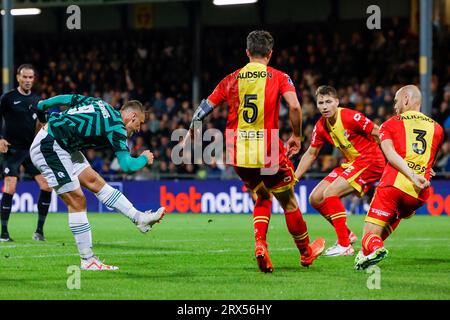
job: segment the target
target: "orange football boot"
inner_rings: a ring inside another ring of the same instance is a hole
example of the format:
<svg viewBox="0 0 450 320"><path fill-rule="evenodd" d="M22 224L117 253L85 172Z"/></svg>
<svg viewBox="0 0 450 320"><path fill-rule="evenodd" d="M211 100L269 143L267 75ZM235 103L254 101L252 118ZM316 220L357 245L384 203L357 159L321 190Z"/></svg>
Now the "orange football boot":
<svg viewBox="0 0 450 320"><path fill-rule="evenodd" d="M320 237L317 239L308 246L308 255L301 255L301 265L305 267L309 267L317 257L321 255L325 247L325 239Z"/></svg>
<svg viewBox="0 0 450 320"><path fill-rule="evenodd" d="M272 273L273 271L273 266L271 261L269 255L266 242L262 240L257 240L255 244L255 255L257 262L259 268L261 272L268 273Z"/></svg>

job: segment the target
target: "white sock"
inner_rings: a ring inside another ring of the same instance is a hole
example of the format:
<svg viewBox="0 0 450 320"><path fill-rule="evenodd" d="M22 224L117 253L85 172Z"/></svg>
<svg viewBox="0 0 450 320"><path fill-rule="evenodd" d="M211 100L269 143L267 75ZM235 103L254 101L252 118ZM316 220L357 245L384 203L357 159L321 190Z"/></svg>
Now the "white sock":
<svg viewBox="0 0 450 320"><path fill-rule="evenodd" d="M95 255L92 250L92 237L91 228L87 216L87 212L77 212L75 213L69 213L68 218L70 228L75 238L76 242L81 258L86 259L90 258Z"/></svg>
<svg viewBox="0 0 450 320"><path fill-rule="evenodd" d="M129 218L135 223L137 222L140 213L126 197L118 190L112 187L108 184L105 184L103 188L99 192L95 194L98 199L105 205L110 208L112 208L118 211Z"/></svg>

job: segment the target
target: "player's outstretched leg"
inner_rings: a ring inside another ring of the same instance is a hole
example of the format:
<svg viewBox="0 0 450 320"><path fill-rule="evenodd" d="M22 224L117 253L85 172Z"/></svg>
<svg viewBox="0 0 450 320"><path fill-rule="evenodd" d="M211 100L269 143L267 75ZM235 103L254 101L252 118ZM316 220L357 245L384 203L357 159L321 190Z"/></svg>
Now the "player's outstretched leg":
<svg viewBox="0 0 450 320"><path fill-rule="evenodd" d="M155 211L150 210L143 212L137 210L129 200L118 190L107 184L101 176L88 165L81 173L78 177L82 186L94 193L99 200L101 202L105 205L116 210L130 219L143 234L150 231L153 225L161 221L166 211L164 206Z"/></svg>
<svg viewBox="0 0 450 320"><path fill-rule="evenodd" d="M146 233L152 229L153 225L160 222L163 218L166 212L166 208L164 207L160 207L159 209L154 212L152 210L148 210L142 213L142 211L140 214L136 223L137 228L143 233Z"/></svg>
<svg viewBox="0 0 450 320"><path fill-rule="evenodd" d="M258 197L255 203L253 215L254 226L255 244L255 257L259 268L261 272L269 273L273 272L273 265L270 259L266 238L268 226L270 219L272 202L270 198L266 198Z"/></svg>
<svg viewBox="0 0 450 320"><path fill-rule="evenodd" d="M160 222L166 212L165 207L161 207L155 211L150 210L143 212L137 210L129 200L118 190L105 183L99 192L95 193L96 197L105 205L118 211L129 218L137 227L143 234L151 230L154 224Z"/></svg>

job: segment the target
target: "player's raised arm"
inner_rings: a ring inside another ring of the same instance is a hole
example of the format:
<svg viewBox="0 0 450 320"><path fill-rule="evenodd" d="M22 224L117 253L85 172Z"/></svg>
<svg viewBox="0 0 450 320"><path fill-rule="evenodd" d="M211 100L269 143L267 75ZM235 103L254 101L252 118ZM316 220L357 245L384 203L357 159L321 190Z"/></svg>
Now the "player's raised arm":
<svg viewBox="0 0 450 320"><path fill-rule="evenodd" d="M381 147L387 159L392 166L398 170L415 184L418 188L423 189L430 186L430 182L426 178L420 175L415 174L408 166L405 160L397 153L391 139L386 139L381 142Z"/></svg>
<svg viewBox="0 0 450 320"><path fill-rule="evenodd" d="M188 139L191 138L191 140L194 136L194 124L199 121L202 122L213 110L215 106L214 102L213 104L209 99L203 99L197 108L194 112L188 133L187 133L182 142L183 147Z"/></svg>
<svg viewBox="0 0 450 320"><path fill-rule="evenodd" d="M211 94L207 99L203 99L198 106L194 112L190 126L189 131L187 135L183 141L183 145L189 137L193 138L194 134L194 123L197 121L203 121L213 110L215 106L225 101L227 96L227 83L229 80L229 75L219 82L219 83Z"/></svg>
<svg viewBox="0 0 450 320"><path fill-rule="evenodd" d="M301 159L295 173L297 179L300 180L303 176L310 168L316 159L321 149L321 145L320 147L314 147L310 146L301 158Z"/></svg>
<svg viewBox="0 0 450 320"><path fill-rule="evenodd" d="M38 111L45 112L49 109L55 107L65 106L69 106L72 102L74 95L70 94L65 94L67 95L60 95L44 100L39 101L37 107Z"/></svg>
<svg viewBox="0 0 450 320"><path fill-rule="evenodd" d="M199 121L202 122L213 110L215 106L215 104L210 101L208 100L210 99L203 99L195 111L193 115L192 120L190 126L190 130L193 130L195 121Z"/></svg>
<svg viewBox="0 0 450 320"><path fill-rule="evenodd" d="M287 157L289 158L296 154L300 151L301 146L302 124L302 110L296 94L296 93L292 91L288 91L283 94L283 98L284 98L289 108L289 115L292 128L294 134L289 138L288 143Z"/></svg>

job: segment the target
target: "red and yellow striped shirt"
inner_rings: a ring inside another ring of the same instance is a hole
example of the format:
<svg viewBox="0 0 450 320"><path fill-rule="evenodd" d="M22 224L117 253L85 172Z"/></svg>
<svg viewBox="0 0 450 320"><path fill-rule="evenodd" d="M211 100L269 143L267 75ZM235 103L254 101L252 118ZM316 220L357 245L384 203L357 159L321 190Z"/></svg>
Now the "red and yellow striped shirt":
<svg viewBox="0 0 450 320"><path fill-rule="evenodd" d="M384 122L380 128L380 141L392 140L396 152L407 162L409 167L417 174L423 175L426 179L430 179L430 171L435 160L436 155L444 139L444 132L441 126L432 119L417 111L407 111ZM419 191L409 179L388 163L384 171L378 187L389 186L393 186L414 197L424 201L428 198L429 188Z"/></svg>
<svg viewBox="0 0 450 320"><path fill-rule="evenodd" d="M313 131L311 141L311 147L317 148L320 147L327 141L333 145L341 151L347 161L341 165L344 169L348 168L353 162L358 160L370 161L373 159L382 159L384 162L384 156L374 137L371 134L375 124L361 113L351 109L338 107L337 112L337 119L333 126L326 118L321 117L316 124Z"/></svg>
<svg viewBox="0 0 450 320"><path fill-rule="evenodd" d="M289 76L278 70L260 63L252 62L230 74L222 80L208 98L214 105L224 102L228 102L229 110L227 124L226 141L228 154L233 165L242 167L255 168L271 167L280 163L285 156L286 151L283 143L278 134L278 123L281 95L290 91L295 92L295 88Z"/></svg>

